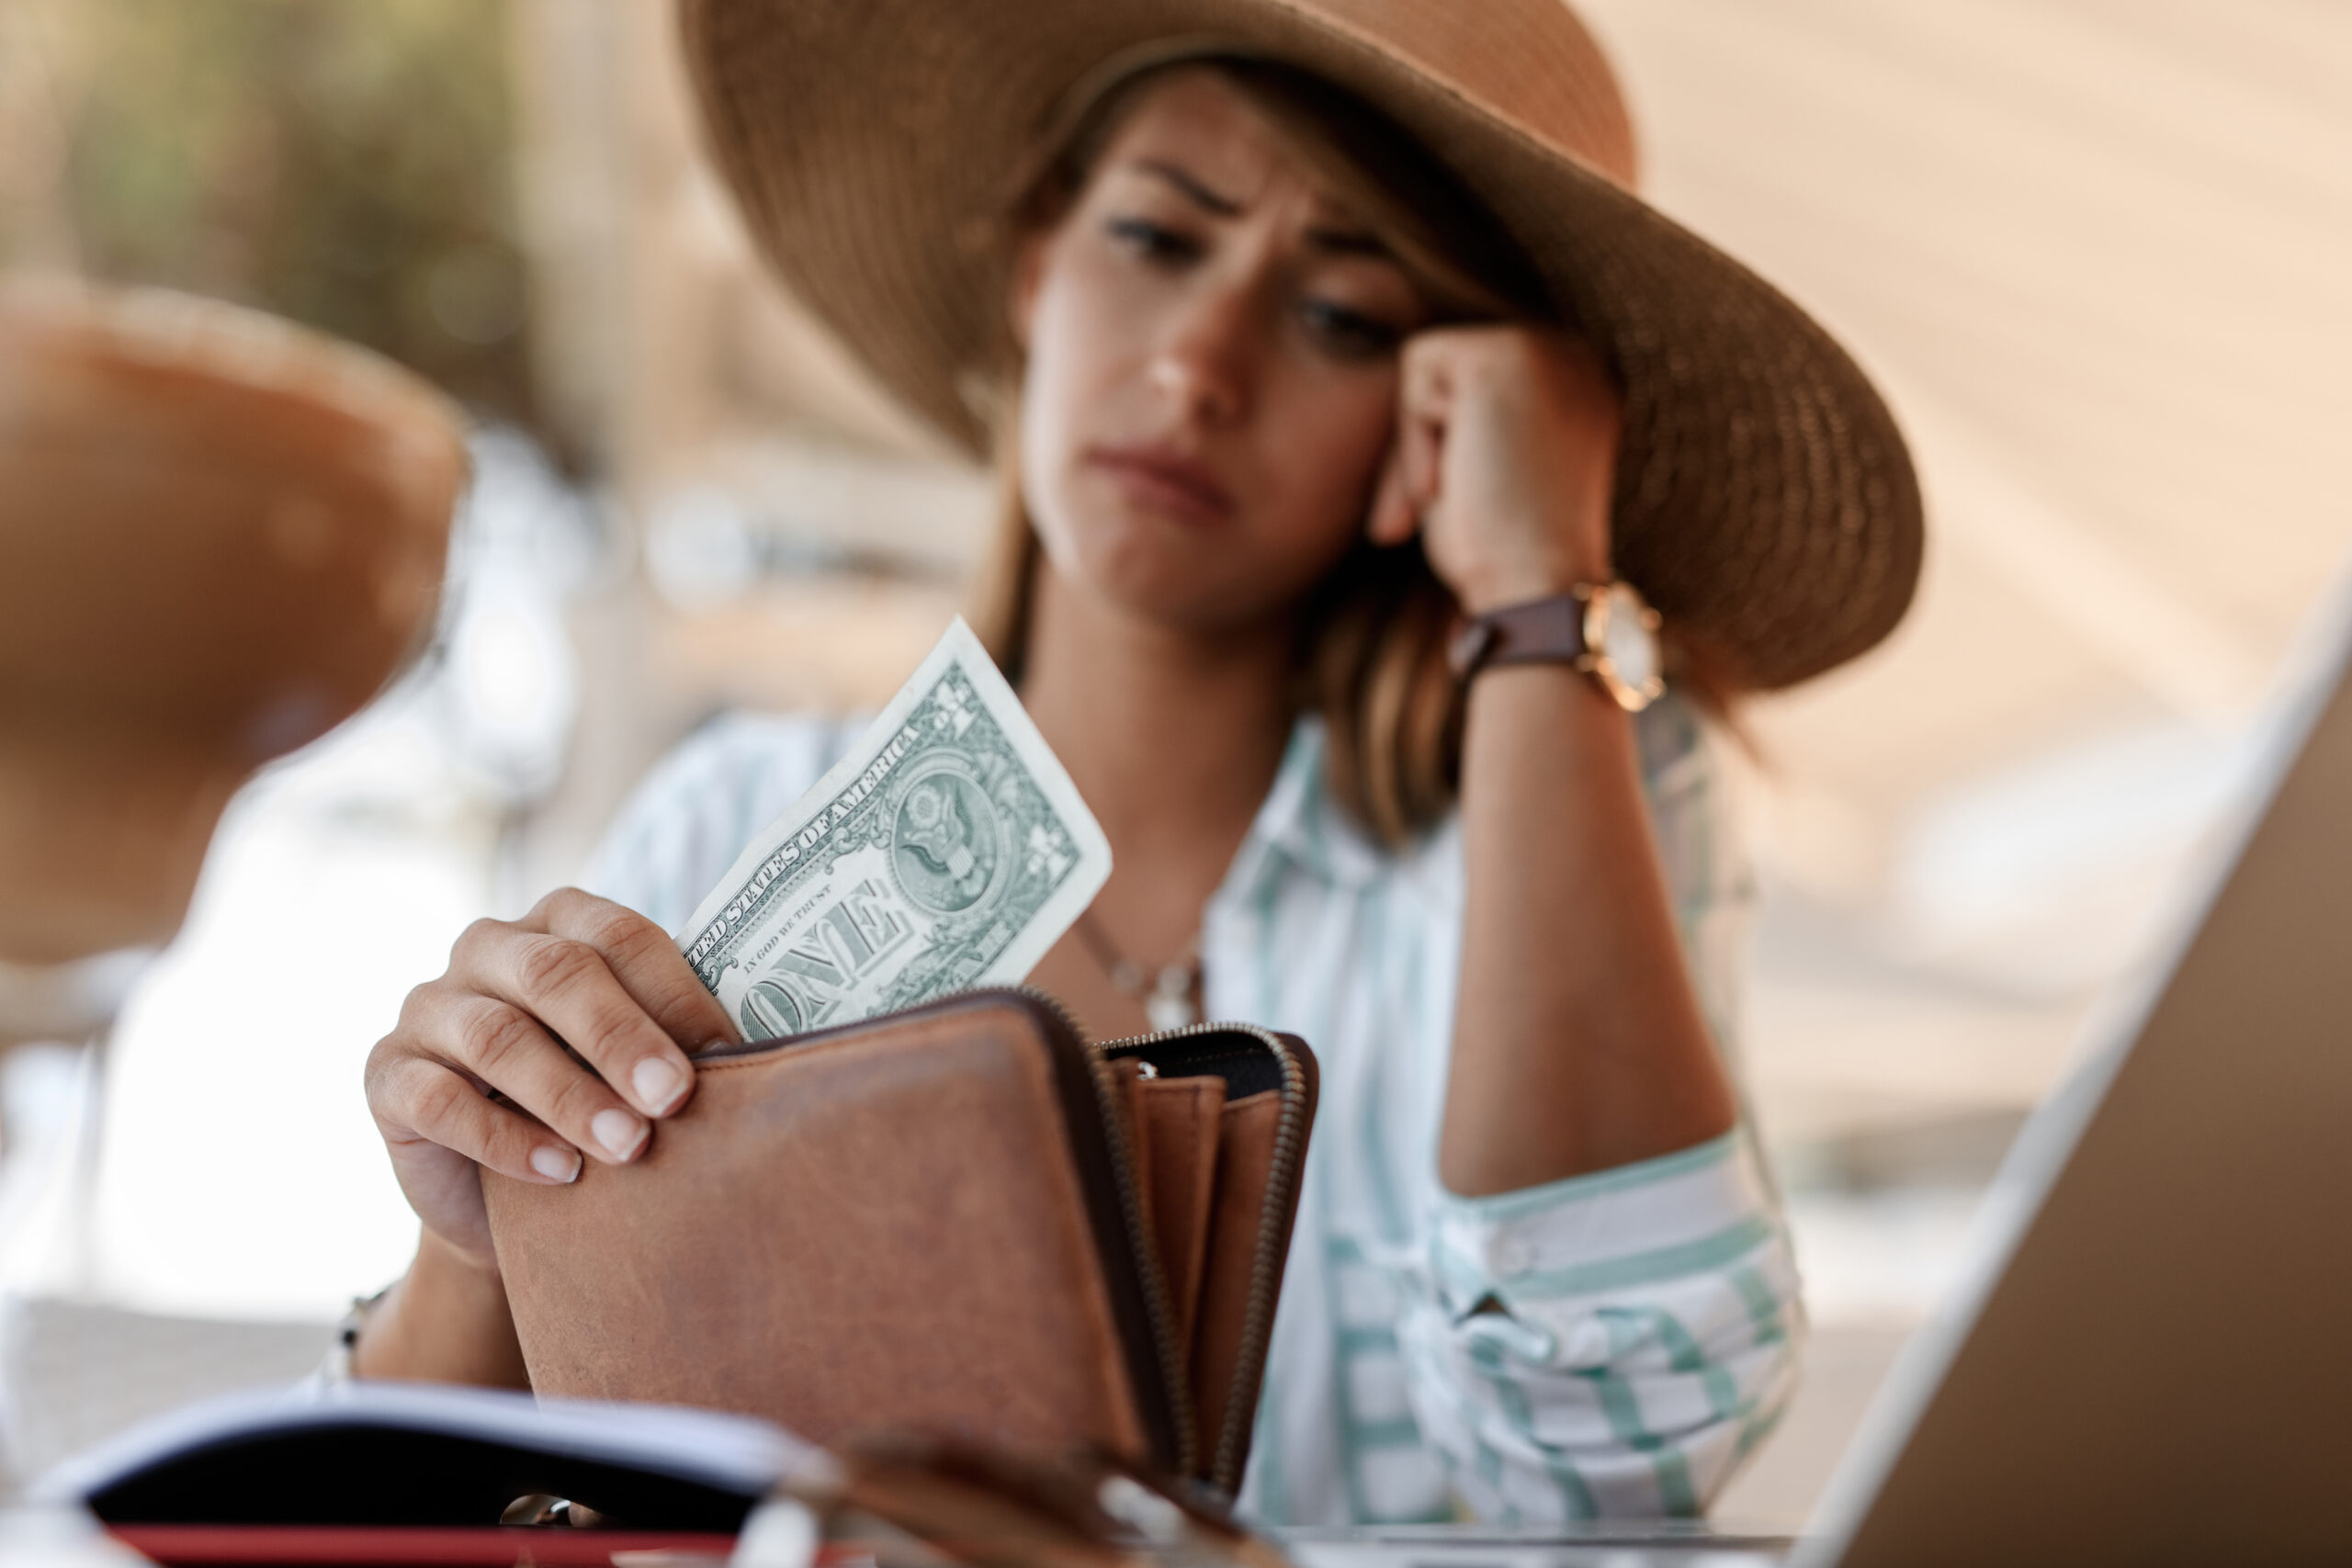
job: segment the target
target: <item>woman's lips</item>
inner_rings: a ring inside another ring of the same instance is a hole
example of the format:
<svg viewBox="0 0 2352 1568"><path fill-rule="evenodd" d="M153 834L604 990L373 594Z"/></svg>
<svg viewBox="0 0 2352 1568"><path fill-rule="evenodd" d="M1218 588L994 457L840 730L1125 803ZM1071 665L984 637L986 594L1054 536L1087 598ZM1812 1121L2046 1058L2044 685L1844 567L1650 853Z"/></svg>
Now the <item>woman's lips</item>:
<svg viewBox="0 0 2352 1568"><path fill-rule="evenodd" d="M1087 463L1105 472L1131 499L1149 508L1190 520L1215 521L1229 517L1235 510L1235 500L1212 468L1198 459L1167 449L1146 447L1095 447L1088 453Z"/></svg>

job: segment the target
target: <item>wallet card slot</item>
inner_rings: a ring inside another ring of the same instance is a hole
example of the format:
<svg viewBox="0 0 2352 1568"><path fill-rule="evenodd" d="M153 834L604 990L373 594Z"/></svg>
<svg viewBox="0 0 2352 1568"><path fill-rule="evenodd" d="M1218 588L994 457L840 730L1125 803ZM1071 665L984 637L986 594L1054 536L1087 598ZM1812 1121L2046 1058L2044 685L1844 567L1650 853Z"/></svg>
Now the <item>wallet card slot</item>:
<svg viewBox="0 0 2352 1568"><path fill-rule="evenodd" d="M1215 1443L1226 1430L1237 1402L1255 1396L1255 1380L1243 1376L1251 1360L1251 1307L1266 1266L1263 1228L1269 1191L1275 1173L1274 1146L1283 1111L1281 1095L1270 1090L1227 1105L1222 1109L1216 1190L1199 1301L1199 1332L1193 1344L1192 1377L1196 1417L1208 1440Z"/></svg>
<svg viewBox="0 0 2352 1568"><path fill-rule="evenodd" d="M1200 1292L1212 1224L1226 1089L1220 1078L1204 1077L1128 1080L1138 1130L1138 1150L1153 1236L1167 1285L1179 1345L1191 1346L1195 1335Z"/></svg>
<svg viewBox="0 0 2352 1568"><path fill-rule="evenodd" d="M1204 1023L1167 1033L1105 1044L1100 1052L1113 1063L1148 1062L1159 1082L1214 1076L1227 1086L1219 1134L1216 1179L1191 1348L1191 1403L1207 1480L1228 1492L1238 1489L1250 1446L1275 1307L1286 1261L1317 1090L1317 1074L1311 1051L1296 1039L1248 1025Z"/></svg>

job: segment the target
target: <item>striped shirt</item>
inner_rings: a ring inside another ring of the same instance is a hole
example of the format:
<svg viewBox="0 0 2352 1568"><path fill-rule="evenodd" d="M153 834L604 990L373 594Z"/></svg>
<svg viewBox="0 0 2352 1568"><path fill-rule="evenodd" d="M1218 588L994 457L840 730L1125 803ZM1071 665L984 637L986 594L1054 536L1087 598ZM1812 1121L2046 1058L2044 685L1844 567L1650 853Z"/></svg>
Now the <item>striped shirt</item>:
<svg viewBox="0 0 2352 1568"><path fill-rule="evenodd" d="M1310 717L1297 726L1272 788L1203 919L1206 1012L1299 1033L1318 1054L1323 1090L1240 1506L1264 1523L1343 1523L1472 1517L1502 1522L1696 1514L1779 1416L1792 1389L1803 1317L1784 1222L1747 1131L1656 1159L1507 1194L1464 1200L1437 1181L1436 1147L1452 1030L1464 889L1460 823L1451 818L1402 853L1385 851L1349 822L1324 785L1322 727ZM590 869L586 886L675 931L752 839L855 742L857 722L738 716L715 722L658 765L623 812ZM1733 1070L1734 988L1753 887L1729 840L1712 737L1671 697L1636 719L1645 786L1676 914L1703 1009Z"/></svg>

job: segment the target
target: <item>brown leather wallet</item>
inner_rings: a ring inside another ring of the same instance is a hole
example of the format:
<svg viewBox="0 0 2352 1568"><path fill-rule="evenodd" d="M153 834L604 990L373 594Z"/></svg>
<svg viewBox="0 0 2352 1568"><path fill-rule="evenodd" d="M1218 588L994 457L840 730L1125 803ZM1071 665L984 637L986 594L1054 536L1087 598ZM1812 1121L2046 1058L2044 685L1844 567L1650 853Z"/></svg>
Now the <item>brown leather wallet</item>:
<svg viewBox="0 0 2352 1568"><path fill-rule="evenodd" d="M867 1429L898 1429L1035 1450L1086 1442L1234 1491L1245 1463L1317 1093L1314 1056L1297 1039L1247 1026L1212 1024L1090 1047L1052 1001L1033 991L981 991L838 1029L704 1054L695 1095L629 1167L588 1166L570 1187L482 1178L499 1261L533 1387L543 1394L684 1404L755 1413L820 1443Z"/></svg>

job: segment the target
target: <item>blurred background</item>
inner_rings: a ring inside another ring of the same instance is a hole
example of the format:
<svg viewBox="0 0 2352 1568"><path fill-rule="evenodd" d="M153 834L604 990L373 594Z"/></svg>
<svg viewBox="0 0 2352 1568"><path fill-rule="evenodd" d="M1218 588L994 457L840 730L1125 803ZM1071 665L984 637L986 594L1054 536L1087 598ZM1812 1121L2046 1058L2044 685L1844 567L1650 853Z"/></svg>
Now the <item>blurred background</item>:
<svg viewBox="0 0 2352 1568"><path fill-rule="evenodd" d="M956 610L988 489L892 410L762 276L704 159L658 0L0 0L0 267L165 285L254 304L370 345L437 381L474 414L476 470L432 648L379 704L251 784L221 824L186 931L132 993L103 1073L66 1048L19 1049L0 1068L8 1156L0 1193L10 1463L34 1469L134 1411L311 1363L345 1303L398 1273L415 1235L360 1099L360 1063L468 919L516 913L575 873L603 822L655 756L729 705L865 708L886 699ZM2023 1115L2065 1070L2102 994L2152 953L2201 840L2249 786L2250 734L2299 625L2330 590L2352 535L2341 463L2352 416L2352 10L2323 0L1578 0L1622 70L1645 135L1648 194L1810 307L1879 378L1916 446L1932 512L1921 598L1894 639L1857 665L1754 707L1742 792L1765 891L1743 1040L1763 1130L1790 1197L1818 1329L1805 1394L1721 1512L1793 1529L1892 1351L1949 1281L1976 1198Z"/></svg>

